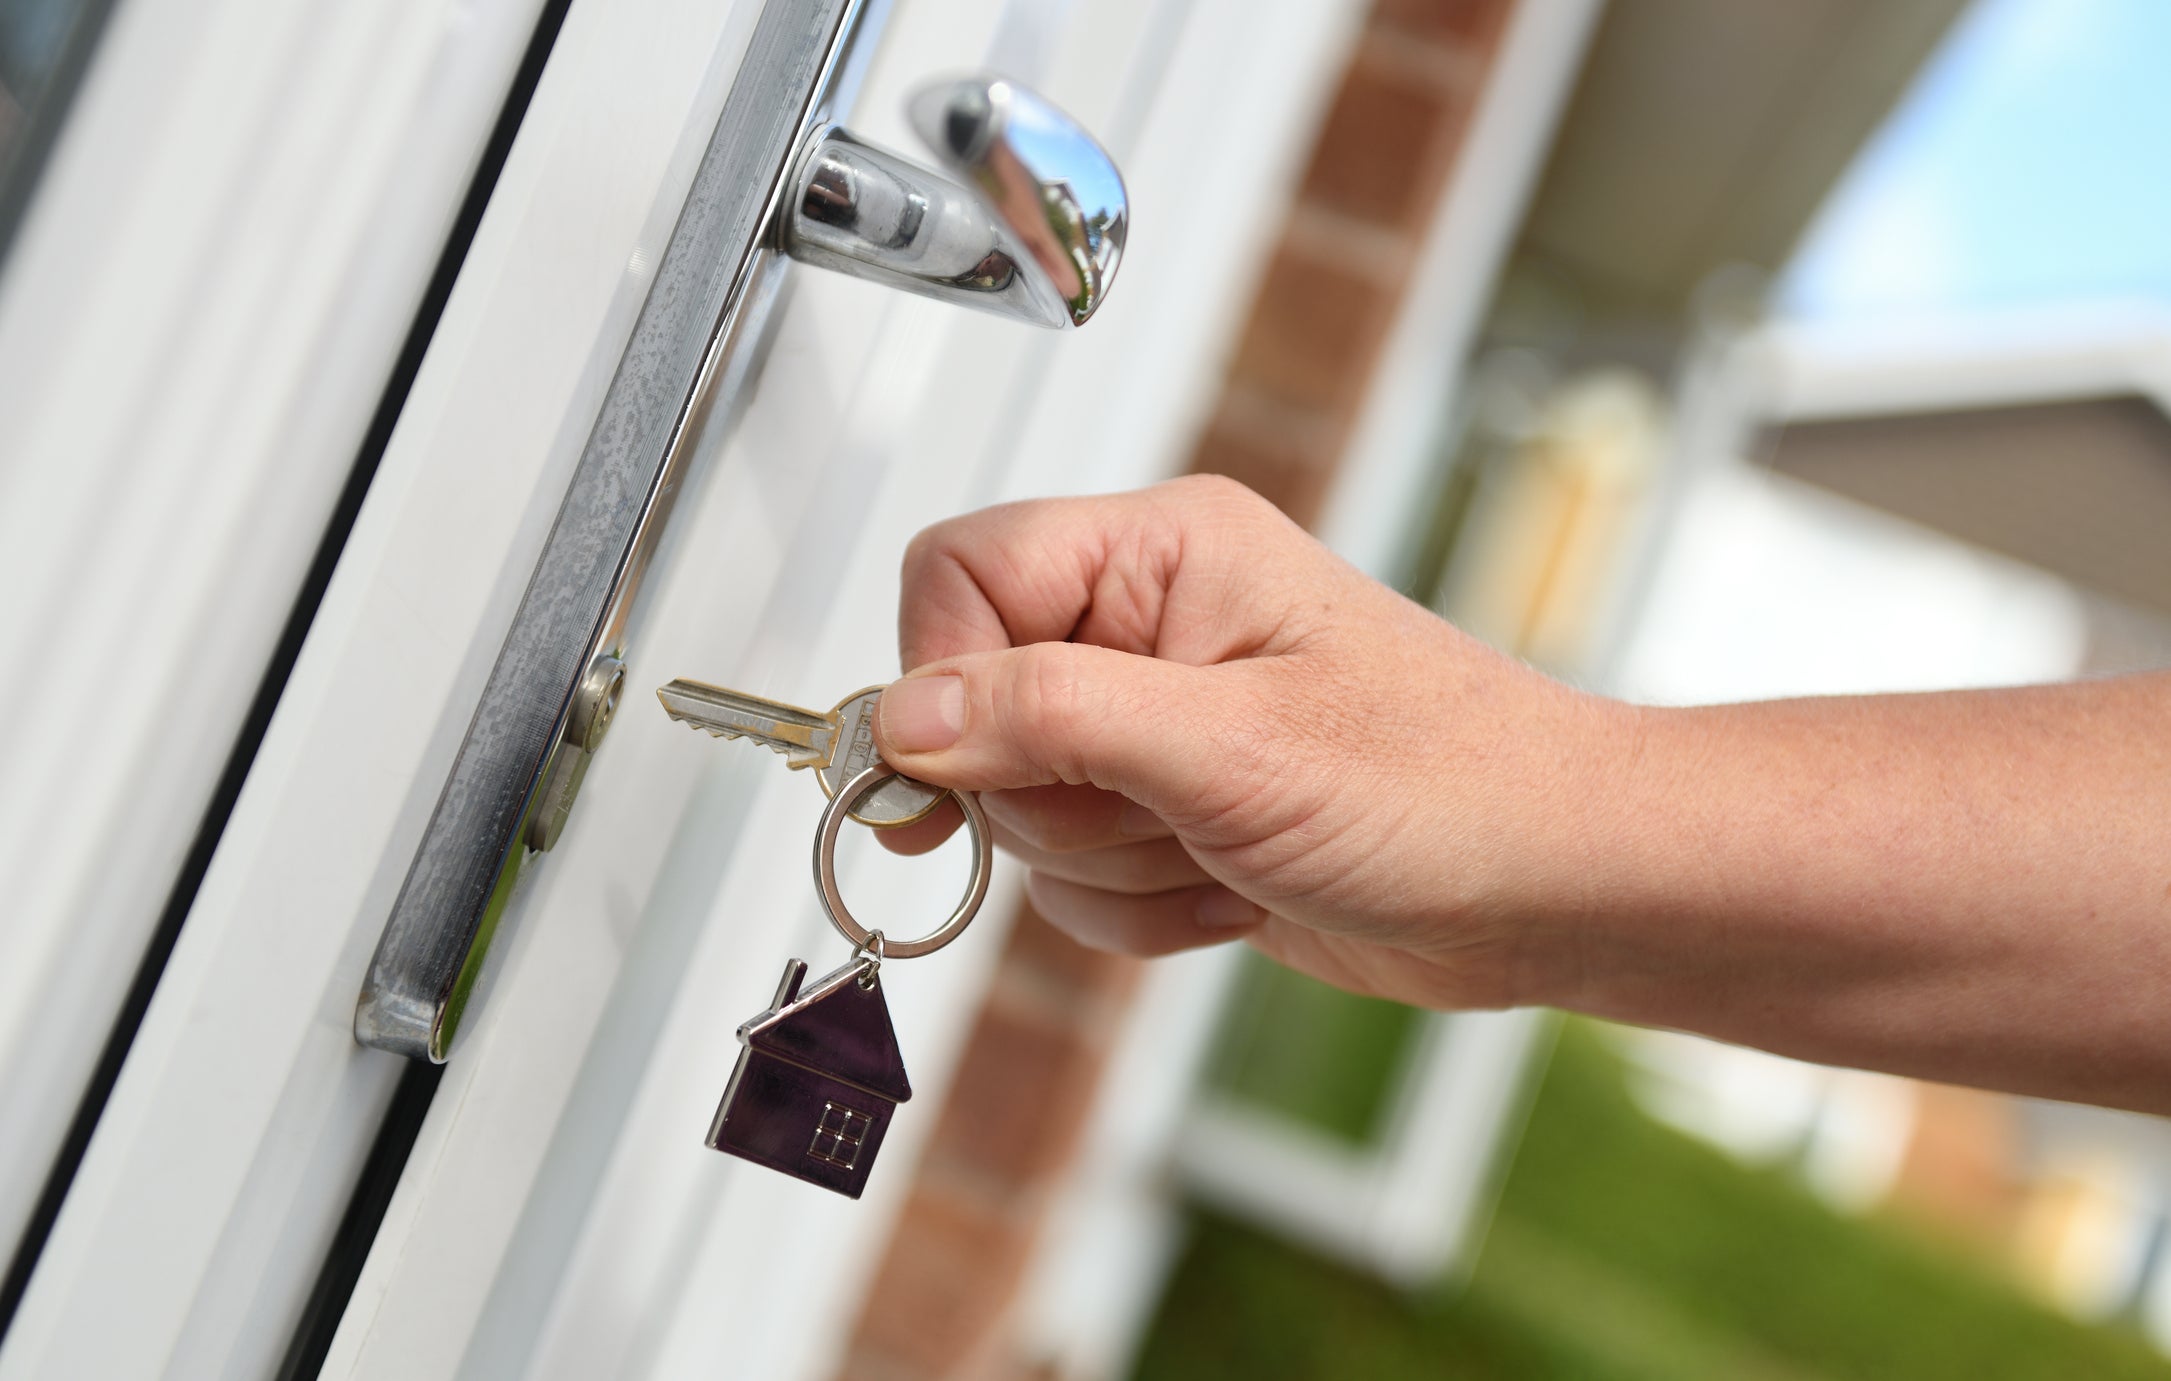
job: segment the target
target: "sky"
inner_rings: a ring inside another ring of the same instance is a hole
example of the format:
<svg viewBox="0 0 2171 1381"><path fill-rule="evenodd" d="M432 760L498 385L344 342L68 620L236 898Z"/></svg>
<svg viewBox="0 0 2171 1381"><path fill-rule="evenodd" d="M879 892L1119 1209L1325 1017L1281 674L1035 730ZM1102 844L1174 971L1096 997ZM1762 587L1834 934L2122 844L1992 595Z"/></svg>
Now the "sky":
<svg viewBox="0 0 2171 1381"><path fill-rule="evenodd" d="M1780 282L1781 314L1798 320L1841 321L2066 303L2153 300L2171 306L2171 0L1978 0L1960 19L1815 219Z"/></svg>

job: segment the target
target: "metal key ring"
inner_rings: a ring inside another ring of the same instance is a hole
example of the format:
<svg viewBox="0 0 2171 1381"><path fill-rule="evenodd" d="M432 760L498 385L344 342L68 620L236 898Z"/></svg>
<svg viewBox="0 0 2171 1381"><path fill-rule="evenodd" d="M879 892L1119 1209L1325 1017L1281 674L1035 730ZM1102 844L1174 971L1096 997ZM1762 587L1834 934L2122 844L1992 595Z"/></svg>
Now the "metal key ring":
<svg viewBox="0 0 2171 1381"><path fill-rule="evenodd" d="M813 860L817 890L826 915L838 931L858 949L867 949L874 934L852 917L841 896L835 869L835 849L841 829L856 804L883 782L898 774L879 762L853 777L829 800L821 816ZM989 888L992 865L992 841L986 818L974 794L966 791L951 791L964 813L965 823L974 848L971 877L963 900L939 928L921 939L906 941L881 939L879 952L884 959L911 959L935 952L955 939L975 916Z"/></svg>

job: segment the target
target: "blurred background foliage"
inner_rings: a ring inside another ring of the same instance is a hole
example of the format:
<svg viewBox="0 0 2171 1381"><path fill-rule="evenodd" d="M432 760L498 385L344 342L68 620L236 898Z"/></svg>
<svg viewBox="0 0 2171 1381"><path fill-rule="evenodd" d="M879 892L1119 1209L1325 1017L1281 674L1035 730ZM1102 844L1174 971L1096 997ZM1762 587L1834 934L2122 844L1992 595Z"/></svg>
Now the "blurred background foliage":
<svg viewBox="0 0 2171 1381"><path fill-rule="evenodd" d="M1644 1115L1628 1097L1626 1068L1598 1022L1568 1020L1547 1070L1470 1278L1409 1294L1223 1218L1199 1214L1141 1353L1137 1381L1191 1381L1195 1378L1576 1378L1580 1381L1727 1381L1903 1376L1918 1381L1994 1381L1998 1378L2171 1378L2171 1365L2132 1327L2081 1325L2038 1304L1962 1244L1892 1215L1844 1216L1819 1201L1784 1168L1751 1168ZM1363 1111L1322 1047L1286 1064L1278 1100L1335 1120ZM1371 1004L1348 998L1348 1008L1310 1034L1338 1027L1352 1038L1341 1055L1380 1050Z"/></svg>

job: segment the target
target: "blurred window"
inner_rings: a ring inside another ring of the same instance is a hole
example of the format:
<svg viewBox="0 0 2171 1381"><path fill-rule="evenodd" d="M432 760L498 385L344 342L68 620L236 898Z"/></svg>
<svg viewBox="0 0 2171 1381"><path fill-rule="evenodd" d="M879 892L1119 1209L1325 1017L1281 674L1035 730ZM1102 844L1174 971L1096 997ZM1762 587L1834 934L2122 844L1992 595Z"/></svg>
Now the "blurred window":
<svg viewBox="0 0 2171 1381"><path fill-rule="evenodd" d="M112 0L7 0L0 4L0 257L12 240L32 188L83 73L92 47L112 7Z"/></svg>
<svg viewBox="0 0 2171 1381"><path fill-rule="evenodd" d="M1402 1004L1357 996L1309 979L1257 956L1247 956L1242 979L1208 1072L1209 1083L1220 1092L1287 1118L1352 1147L1372 1147L1384 1132L1398 1082L1417 1038L1418 1011Z"/></svg>

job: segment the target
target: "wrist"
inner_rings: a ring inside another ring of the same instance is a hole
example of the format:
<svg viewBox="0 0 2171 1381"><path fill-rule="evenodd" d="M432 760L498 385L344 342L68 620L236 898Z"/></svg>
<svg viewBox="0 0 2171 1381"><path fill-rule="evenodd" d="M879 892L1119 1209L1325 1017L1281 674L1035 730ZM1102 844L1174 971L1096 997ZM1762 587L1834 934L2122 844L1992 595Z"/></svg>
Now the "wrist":
<svg viewBox="0 0 2171 1381"><path fill-rule="evenodd" d="M1685 859L1665 838L1665 823L1686 804L1672 779L1682 770L1682 711L1637 705L1559 686L1556 727L1538 738L1547 756L1526 771L1522 809L1511 814L1521 838L1501 909L1514 934L1512 976L1515 1002L1594 1012L1619 1011L1625 990L1644 981L1633 958L1644 948L1634 936L1646 899L1665 894Z"/></svg>

